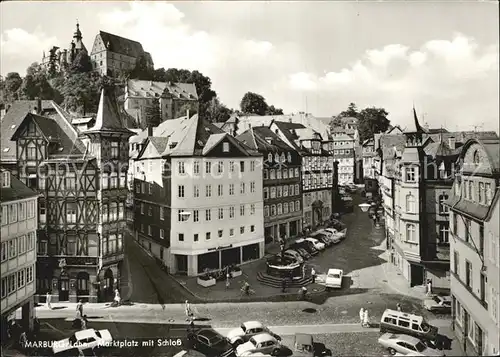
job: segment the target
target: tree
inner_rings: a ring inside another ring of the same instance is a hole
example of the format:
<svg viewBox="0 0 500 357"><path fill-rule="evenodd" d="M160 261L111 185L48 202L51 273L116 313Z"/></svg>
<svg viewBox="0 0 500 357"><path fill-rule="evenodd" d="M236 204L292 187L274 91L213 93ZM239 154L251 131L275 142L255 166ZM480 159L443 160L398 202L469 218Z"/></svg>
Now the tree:
<svg viewBox="0 0 500 357"><path fill-rule="evenodd" d="M63 104L68 110L84 114L89 113L96 113L100 98L100 92L103 86L112 84L112 80L107 77L102 77L96 72L88 72L86 73L73 73L66 78L63 83L60 91L64 98Z"/></svg>
<svg viewBox="0 0 500 357"><path fill-rule="evenodd" d="M275 108L274 105L272 105L267 108L266 115L283 115L283 109L279 108Z"/></svg>
<svg viewBox="0 0 500 357"><path fill-rule="evenodd" d="M148 61L148 60L144 54L138 57L136 63L135 67L130 73L130 79L149 80L153 80L154 76L154 70L149 66Z"/></svg>
<svg viewBox="0 0 500 357"><path fill-rule="evenodd" d="M90 57L87 52L88 51L83 50L78 53L73 62L71 65L70 71L73 73L84 73L92 71L92 65Z"/></svg>
<svg viewBox="0 0 500 357"><path fill-rule="evenodd" d="M360 137L361 141L371 138L377 133L384 132L389 128L390 122L387 118L388 112L383 108L370 107L364 109L359 113L358 130Z"/></svg>
<svg viewBox="0 0 500 357"><path fill-rule="evenodd" d="M15 100L19 99L19 90L23 82L23 80L17 71L8 73L3 81L4 101L9 103Z"/></svg>
<svg viewBox="0 0 500 357"><path fill-rule="evenodd" d="M151 105L145 108L146 123L151 126L158 126L161 122L161 116L159 99L157 98L153 98Z"/></svg>
<svg viewBox="0 0 500 357"><path fill-rule="evenodd" d="M46 72L39 64L35 62L27 68L27 74L23 80L22 84L19 90L21 99L33 100L37 98L48 100L54 100L55 92L48 80L48 77Z"/></svg>
<svg viewBox="0 0 500 357"><path fill-rule="evenodd" d="M352 117L357 118L359 114L358 108L357 107L355 103L351 102L349 105L347 110L341 112L339 115L342 118L348 117Z"/></svg>
<svg viewBox="0 0 500 357"><path fill-rule="evenodd" d="M220 101L218 97L214 97L208 105L206 112L206 119L211 122L224 122L228 120L232 113L232 110L228 108L222 103Z"/></svg>
<svg viewBox="0 0 500 357"><path fill-rule="evenodd" d="M268 106L263 96L252 92L247 92L243 97L240 104L241 111L248 114L265 115L268 109Z"/></svg>

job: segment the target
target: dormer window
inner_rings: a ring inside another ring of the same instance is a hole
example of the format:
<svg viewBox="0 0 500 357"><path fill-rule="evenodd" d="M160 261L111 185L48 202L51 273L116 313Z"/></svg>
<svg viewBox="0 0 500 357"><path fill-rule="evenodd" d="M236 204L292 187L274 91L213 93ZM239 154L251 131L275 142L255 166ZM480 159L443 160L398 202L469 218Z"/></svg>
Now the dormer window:
<svg viewBox="0 0 500 357"><path fill-rule="evenodd" d="M10 172L8 171L3 171L2 174L2 187L5 188L10 187L11 183L10 185L11 178L10 177Z"/></svg>
<svg viewBox="0 0 500 357"><path fill-rule="evenodd" d="M278 154L276 152L274 159L276 163L279 163L280 159Z"/></svg>
<svg viewBox="0 0 500 357"><path fill-rule="evenodd" d="M289 151L287 154L287 159L290 164L292 161L291 153Z"/></svg>
<svg viewBox="0 0 500 357"><path fill-rule="evenodd" d="M284 163L286 159L285 156L285 155L283 152L281 155L281 162Z"/></svg>
<svg viewBox="0 0 500 357"><path fill-rule="evenodd" d="M224 152L228 153L230 150L229 144L228 142L224 142L223 145L223 152Z"/></svg>
<svg viewBox="0 0 500 357"><path fill-rule="evenodd" d="M271 162L273 161L273 157L272 153L269 153L268 156L268 161Z"/></svg>

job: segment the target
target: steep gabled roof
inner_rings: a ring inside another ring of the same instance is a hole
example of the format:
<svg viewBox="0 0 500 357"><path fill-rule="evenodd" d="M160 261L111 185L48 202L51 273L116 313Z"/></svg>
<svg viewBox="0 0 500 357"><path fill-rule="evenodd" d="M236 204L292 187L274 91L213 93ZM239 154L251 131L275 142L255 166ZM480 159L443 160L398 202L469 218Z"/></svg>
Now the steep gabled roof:
<svg viewBox="0 0 500 357"><path fill-rule="evenodd" d="M122 37L106 32L100 30L99 35L107 49L113 52L133 57L138 57L144 54L143 46L139 42Z"/></svg>
<svg viewBox="0 0 500 357"><path fill-rule="evenodd" d="M100 99L98 110L94 126L88 130L83 134L102 132L121 133L133 135L132 131L128 130L122 121L121 118L113 88L107 86L102 89Z"/></svg>
<svg viewBox="0 0 500 357"><path fill-rule="evenodd" d="M248 130L237 137L237 139L246 145L261 152L274 152L286 150L295 150L286 143L268 127L255 127ZM271 143L267 142L270 138Z"/></svg>

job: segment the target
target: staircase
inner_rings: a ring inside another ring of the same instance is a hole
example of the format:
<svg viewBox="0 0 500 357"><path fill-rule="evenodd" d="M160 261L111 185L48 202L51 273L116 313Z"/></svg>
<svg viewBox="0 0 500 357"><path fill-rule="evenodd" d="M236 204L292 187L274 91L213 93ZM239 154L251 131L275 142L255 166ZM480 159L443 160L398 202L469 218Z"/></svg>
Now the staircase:
<svg viewBox="0 0 500 357"><path fill-rule="evenodd" d="M282 283L283 279L282 278L269 275L263 272L257 272L257 280L263 284L269 286L277 288L282 288ZM312 277L308 276L300 279L290 281L288 280L286 285L287 289L290 288L299 288L308 285L312 283Z"/></svg>

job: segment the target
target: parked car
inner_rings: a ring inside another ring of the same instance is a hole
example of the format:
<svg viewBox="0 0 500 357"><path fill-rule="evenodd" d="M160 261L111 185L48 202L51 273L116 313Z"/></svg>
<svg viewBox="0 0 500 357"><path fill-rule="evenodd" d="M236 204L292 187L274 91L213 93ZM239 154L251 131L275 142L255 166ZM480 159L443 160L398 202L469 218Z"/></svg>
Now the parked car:
<svg viewBox="0 0 500 357"><path fill-rule="evenodd" d="M424 300L423 307L429 311L436 313L451 313L451 307L452 301L450 296L440 296L436 295Z"/></svg>
<svg viewBox="0 0 500 357"><path fill-rule="evenodd" d="M342 222L339 220L335 219L331 219L329 222L328 226L329 228L333 228L340 232L340 231L344 231L342 230L346 229L346 225Z"/></svg>
<svg viewBox="0 0 500 357"><path fill-rule="evenodd" d="M282 348L282 347L279 341L268 333L261 333L250 338L246 343L239 345L236 349L236 354L238 357L243 356L248 356L255 353L265 353L275 355L275 356L279 354Z"/></svg>
<svg viewBox="0 0 500 357"><path fill-rule="evenodd" d="M312 234L311 233L311 237L318 240L323 243L327 246L329 246L333 244L333 240L329 237L332 235L328 232L324 231L318 231Z"/></svg>
<svg viewBox="0 0 500 357"><path fill-rule="evenodd" d="M98 347L104 347L113 341L113 339L108 329L99 330L91 329L85 329L87 330L78 331L68 338L59 341L55 341L52 346L52 352L55 354L59 353L76 348L80 351L91 349Z"/></svg>
<svg viewBox="0 0 500 357"><path fill-rule="evenodd" d="M335 269L331 268L333 269L329 269L327 275L325 279L325 286L328 288L342 288L343 270L341 269Z"/></svg>
<svg viewBox="0 0 500 357"><path fill-rule="evenodd" d="M325 249L326 247L325 243L322 242L317 239L310 237L308 237L304 239L313 243L315 249L320 250L320 251Z"/></svg>
<svg viewBox="0 0 500 357"><path fill-rule="evenodd" d="M328 228L321 231L320 232L328 235L329 240L334 244L335 244L339 243L342 239L341 235L334 229L330 228Z"/></svg>
<svg viewBox="0 0 500 357"><path fill-rule="evenodd" d="M294 259L299 263L303 263L304 262L304 258L296 251L292 249L288 249L283 253L284 255Z"/></svg>
<svg viewBox="0 0 500 357"><path fill-rule="evenodd" d="M298 247L302 248L307 251L310 255L315 255L319 253L319 251L315 248L313 243L304 239L299 239L295 241L295 243Z"/></svg>
<svg viewBox="0 0 500 357"><path fill-rule="evenodd" d="M346 186L350 188L351 192L356 192L358 188L354 183L348 183Z"/></svg>
<svg viewBox="0 0 500 357"><path fill-rule="evenodd" d="M248 321L243 323L242 323L240 327L232 330L228 332L227 338L233 346L246 342L252 337L259 334L263 333L267 333L269 334L278 340L281 340L281 337L276 334L272 332L264 325L260 322L256 321Z"/></svg>
<svg viewBox="0 0 500 357"><path fill-rule="evenodd" d="M295 244L289 247L294 250L298 253L306 260L310 259L311 257L311 255L303 248L299 245Z"/></svg>
<svg viewBox="0 0 500 357"><path fill-rule="evenodd" d="M419 339L415 337L403 334L399 334L385 333L377 341L384 347L388 349L390 354L394 355L398 352L405 354L410 354L416 356L444 356L443 351L435 349L429 347L425 344Z"/></svg>
<svg viewBox="0 0 500 357"><path fill-rule="evenodd" d="M234 351L233 347L226 338L214 330L209 328L203 328L198 330L191 335L190 338L191 343L194 349L200 352L205 354L209 357L230 357L234 356Z"/></svg>

